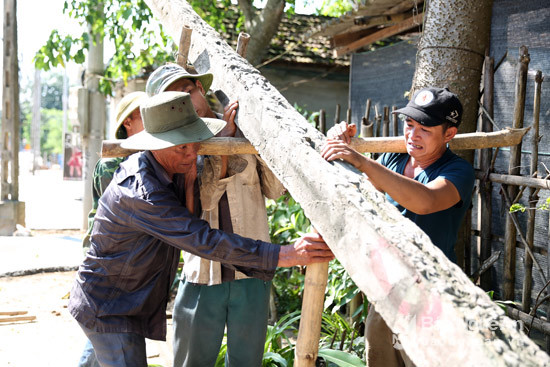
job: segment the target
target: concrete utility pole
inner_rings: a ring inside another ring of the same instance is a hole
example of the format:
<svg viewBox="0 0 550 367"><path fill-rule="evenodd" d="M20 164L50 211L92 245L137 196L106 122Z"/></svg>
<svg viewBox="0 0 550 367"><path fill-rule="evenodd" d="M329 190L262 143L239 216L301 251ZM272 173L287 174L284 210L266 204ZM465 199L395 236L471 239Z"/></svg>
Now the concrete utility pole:
<svg viewBox="0 0 550 367"><path fill-rule="evenodd" d="M94 168L96 163L99 158L101 150L101 143L105 136L106 114L106 107L105 96L99 92L99 79L104 70L103 57L103 39L98 35L93 35L90 29L90 37L95 41L90 44L88 59L88 68L86 72L85 86L88 93L80 93L79 98L87 98L87 109L87 116L84 116L85 121L81 121L82 146L83 150L83 181L84 187L83 210L83 217L82 228L87 229L87 216L92 207L92 181ZM101 3L97 6L104 7Z"/></svg>
<svg viewBox="0 0 550 367"><path fill-rule="evenodd" d="M416 225L407 219L378 191L348 164L326 162L318 153L326 138L306 121L260 73L231 49L212 28L203 21L185 0L145 0L156 17L160 20L174 40L179 40L182 24L189 25L194 31L189 57L198 72L210 71L215 75L212 90L221 89L231 99L239 99L239 126L266 163L300 204L313 225L321 234L357 285L374 305L392 330L397 333L404 349L415 364L421 366L531 366L550 365L550 357L523 333L517 330L517 325L455 266L445 256Z"/></svg>
<svg viewBox="0 0 550 367"><path fill-rule="evenodd" d="M35 70L33 93L32 121L31 134L31 144L33 155L33 165L32 169L33 175L37 167L38 163L38 159L41 155L40 142L40 135L41 113L40 115L41 107L41 82L40 69Z"/></svg>
<svg viewBox="0 0 550 367"><path fill-rule="evenodd" d="M24 203L18 201L19 187L18 183L19 169L19 162L18 158L20 130L19 111L19 96L17 31L16 0L4 0L3 45L4 49L3 64L3 74L2 121L0 141L1 150L0 187L0 235L12 235L16 228L16 224L25 225L25 208Z"/></svg>

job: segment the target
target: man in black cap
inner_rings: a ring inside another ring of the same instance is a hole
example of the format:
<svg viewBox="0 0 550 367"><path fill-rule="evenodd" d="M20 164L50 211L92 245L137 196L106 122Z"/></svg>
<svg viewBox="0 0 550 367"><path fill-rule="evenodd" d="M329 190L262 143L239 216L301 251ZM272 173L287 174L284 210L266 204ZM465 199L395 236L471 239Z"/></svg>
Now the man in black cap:
<svg viewBox="0 0 550 367"><path fill-rule="evenodd" d="M415 222L445 254L451 261L456 262L454 247L460 225L469 206L475 178L472 166L466 161L454 154L446 145L455 136L462 117L462 106L457 96L445 88L424 88L416 93L406 107L393 111L405 117L403 129L407 153L385 153L375 160L359 153L347 145L356 132L356 127L343 122L332 128L327 134L329 138L321 153L323 157L329 161L341 159L349 163L367 175L371 183L379 190L385 193L387 199L401 211L403 215ZM393 366L412 365L402 350L397 350L396 339L381 317L371 306L366 323L366 336L369 346L368 358L369 366Z"/></svg>

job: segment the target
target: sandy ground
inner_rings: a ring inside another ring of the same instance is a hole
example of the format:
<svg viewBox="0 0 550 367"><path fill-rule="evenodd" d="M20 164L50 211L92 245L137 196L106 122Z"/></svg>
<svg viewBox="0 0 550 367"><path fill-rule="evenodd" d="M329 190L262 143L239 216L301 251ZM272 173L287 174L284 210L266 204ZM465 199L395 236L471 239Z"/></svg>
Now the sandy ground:
<svg viewBox="0 0 550 367"><path fill-rule="evenodd" d="M27 311L28 315L37 316L35 321L7 322L0 322L0 366L35 367L35 366L52 367L76 366L86 340L84 334L67 310L68 296L75 274L70 272L45 273L16 277L0 278L0 312L15 311ZM147 340L148 364L156 364L165 367L172 366L171 339L168 343ZM171 320L168 320L168 337L171 337Z"/></svg>

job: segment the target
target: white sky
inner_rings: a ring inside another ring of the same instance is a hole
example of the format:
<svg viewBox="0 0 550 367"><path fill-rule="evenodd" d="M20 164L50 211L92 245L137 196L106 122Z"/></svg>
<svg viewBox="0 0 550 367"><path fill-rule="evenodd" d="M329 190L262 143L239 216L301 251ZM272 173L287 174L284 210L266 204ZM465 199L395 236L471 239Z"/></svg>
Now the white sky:
<svg viewBox="0 0 550 367"><path fill-rule="evenodd" d="M79 23L63 13L63 8L64 0L17 0L18 42L18 50L21 73L21 79L28 79L32 79L34 75L34 68L32 60L36 52L41 46L45 44L50 34L53 29L58 29L61 35L69 34L78 35L85 29L77 24ZM316 10L314 4L319 6L323 0L298 0L296 6L297 13L311 13ZM68 73L71 85L77 83L74 79L78 78L79 71L79 66L74 64L68 66ZM105 56L105 62L110 58L109 45L106 45ZM255 0L254 5L261 6L267 0ZM1 15L3 13L3 0L0 4ZM3 38L3 29L0 27L0 33ZM0 69L2 66L3 60L0 58ZM0 72L0 84L2 81L2 77ZM20 80L20 83L24 83L24 80Z"/></svg>

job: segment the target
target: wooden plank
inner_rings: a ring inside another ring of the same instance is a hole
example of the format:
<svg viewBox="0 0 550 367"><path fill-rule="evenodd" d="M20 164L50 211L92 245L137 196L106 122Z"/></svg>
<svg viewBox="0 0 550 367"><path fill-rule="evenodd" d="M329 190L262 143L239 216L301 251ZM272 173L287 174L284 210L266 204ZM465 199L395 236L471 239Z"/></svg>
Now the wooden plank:
<svg viewBox="0 0 550 367"><path fill-rule="evenodd" d="M423 366L464 366L468 365L497 366L537 366L550 363L550 358L524 334L516 328L516 324L457 268L445 256L414 223L403 217L397 209L360 174L349 165L341 162L327 162L318 154L326 138L306 121L261 74L232 50L213 29L200 19L188 3L182 0L146 0L155 16L160 20L169 34L177 40L182 24L189 24L193 29L193 39L189 57L199 72L210 71L215 75L213 89L222 89L233 99L239 100L239 124L242 131L266 163L300 204L313 225L322 235L356 284L367 296L392 330L399 334L401 343L414 363Z"/></svg>
<svg viewBox="0 0 550 367"><path fill-rule="evenodd" d="M418 27L422 24L423 13L416 16L412 16L397 24L393 26L385 28L373 34L351 43L345 47L339 48L334 50L335 57L339 57L346 54L365 46L386 38L396 35L413 28Z"/></svg>
<svg viewBox="0 0 550 367"><path fill-rule="evenodd" d="M486 133L479 132L477 133L457 134L453 140L449 144L452 150L466 150L517 145L530 128L518 129L512 129L506 128L498 132ZM256 148L245 138L216 137L201 143L198 154L205 155L259 154ZM382 137L352 138L351 144L353 148L362 153L376 153L395 152L402 153L406 152L406 147L402 136L395 137ZM122 140L104 140L102 147L102 158L123 157L137 152L138 150L125 149L120 147ZM324 114L321 113L321 128L323 125Z"/></svg>

